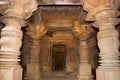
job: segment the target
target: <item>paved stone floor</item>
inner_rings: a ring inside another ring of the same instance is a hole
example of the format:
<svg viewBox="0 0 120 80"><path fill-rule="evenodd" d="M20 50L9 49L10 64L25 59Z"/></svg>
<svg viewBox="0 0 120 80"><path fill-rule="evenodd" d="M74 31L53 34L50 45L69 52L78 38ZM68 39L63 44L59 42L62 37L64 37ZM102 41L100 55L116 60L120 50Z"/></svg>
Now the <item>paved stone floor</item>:
<svg viewBox="0 0 120 80"><path fill-rule="evenodd" d="M54 72L53 71L52 76L46 76L42 77L42 79L40 80L77 80L74 74L64 72L60 71L62 72L59 71L57 72L58 71Z"/></svg>
<svg viewBox="0 0 120 80"><path fill-rule="evenodd" d="M56 76L52 77L45 77L40 80L77 80L75 77L67 76L68 77L62 76Z"/></svg>

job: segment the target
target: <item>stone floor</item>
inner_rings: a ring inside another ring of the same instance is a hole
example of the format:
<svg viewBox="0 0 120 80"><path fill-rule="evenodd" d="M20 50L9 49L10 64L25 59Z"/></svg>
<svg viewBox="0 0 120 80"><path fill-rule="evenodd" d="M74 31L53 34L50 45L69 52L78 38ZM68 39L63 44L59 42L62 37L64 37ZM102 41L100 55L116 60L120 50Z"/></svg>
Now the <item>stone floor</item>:
<svg viewBox="0 0 120 80"><path fill-rule="evenodd" d="M45 77L40 80L78 80L74 77L68 76L70 77L66 76L68 77L62 76L56 76L52 77Z"/></svg>
<svg viewBox="0 0 120 80"><path fill-rule="evenodd" d="M40 80L77 80L75 76L71 76L71 75L64 72L54 72L53 75L48 77L48 76L41 77L43 78Z"/></svg>

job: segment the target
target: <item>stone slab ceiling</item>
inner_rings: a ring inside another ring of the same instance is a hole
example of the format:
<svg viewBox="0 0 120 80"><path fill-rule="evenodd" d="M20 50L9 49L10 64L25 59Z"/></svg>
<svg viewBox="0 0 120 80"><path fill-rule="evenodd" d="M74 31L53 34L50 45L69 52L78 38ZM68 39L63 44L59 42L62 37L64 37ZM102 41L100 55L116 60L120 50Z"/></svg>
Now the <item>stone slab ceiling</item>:
<svg viewBox="0 0 120 80"><path fill-rule="evenodd" d="M47 27L52 28L52 26L55 30L55 28L59 29L58 28L64 29L68 28L67 29L73 26L73 22L76 20L77 20L81 21L82 19L83 17L84 19L83 14L84 12L81 6L39 6L38 12L39 12L41 16L41 20L44 21Z"/></svg>
<svg viewBox="0 0 120 80"><path fill-rule="evenodd" d="M58 4L63 5L61 4L65 5L63 4L70 5L80 5L82 0L39 0L37 1L41 4L39 5L54 5L52 4L60 5Z"/></svg>

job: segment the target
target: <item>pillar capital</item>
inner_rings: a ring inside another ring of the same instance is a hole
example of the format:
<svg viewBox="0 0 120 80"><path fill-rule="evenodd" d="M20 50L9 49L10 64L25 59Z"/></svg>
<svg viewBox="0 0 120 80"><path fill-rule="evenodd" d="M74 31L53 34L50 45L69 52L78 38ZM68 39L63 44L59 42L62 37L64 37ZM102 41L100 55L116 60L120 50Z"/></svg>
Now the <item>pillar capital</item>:
<svg viewBox="0 0 120 80"><path fill-rule="evenodd" d="M104 18L106 19L101 19L94 22L93 25L95 27L100 29L101 30L108 28L111 29L116 27L113 27L120 23L120 20L117 18ZM102 24L101 25L101 23L102 23ZM107 26L106 27L106 25L107 25Z"/></svg>
<svg viewBox="0 0 120 80"><path fill-rule="evenodd" d="M119 4L120 1L118 0L84 0L83 5L84 10L88 11L88 13L86 17L86 21L94 21L101 18L101 17L106 18L111 17L109 16L114 17L115 17L119 15L120 15L120 14L117 8L118 8ZM100 14L99 16L97 15ZM106 15L107 14L109 15ZM104 16L105 15L107 16Z"/></svg>
<svg viewBox="0 0 120 80"><path fill-rule="evenodd" d="M36 0L10 0L9 3L10 4L8 4L4 6L4 5L0 7L0 13L4 15L5 16L12 16L24 19L27 19L33 14L31 13L37 9L37 4Z"/></svg>
<svg viewBox="0 0 120 80"><path fill-rule="evenodd" d="M92 34L94 30L93 29L90 25L86 24L79 25L79 23L75 21L74 23L73 32L77 38L79 38L81 40L87 40Z"/></svg>
<svg viewBox="0 0 120 80"><path fill-rule="evenodd" d="M29 25L27 29L27 33L26 31L27 36L28 36L32 39L37 40L42 38L40 37L43 37L45 33L46 35L47 30L43 22L41 22L38 24L39 23L31 24Z"/></svg>
<svg viewBox="0 0 120 80"><path fill-rule="evenodd" d="M25 20L24 20L21 18L20 18L13 16L3 16L1 17L0 18L0 22L1 22L8 26L9 24L9 26L13 26L13 24L16 28L18 24L21 28L21 25L23 28L26 24Z"/></svg>

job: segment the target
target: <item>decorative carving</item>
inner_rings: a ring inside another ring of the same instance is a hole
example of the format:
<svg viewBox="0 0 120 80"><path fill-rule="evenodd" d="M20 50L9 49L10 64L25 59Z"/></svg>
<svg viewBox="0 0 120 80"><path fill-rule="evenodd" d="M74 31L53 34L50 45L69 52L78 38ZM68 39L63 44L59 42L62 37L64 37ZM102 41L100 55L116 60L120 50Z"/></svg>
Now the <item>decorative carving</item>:
<svg viewBox="0 0 120 80"><path fill-rule="evenodd" d="M95 21L96 20L94 16L96 16L94 15L100 12L98 11L105 11L106 10L107 11L114 10L111 14L111 16L115 17L115 16L119 15L118 10L115 8L119 6L114 4L119 4L116 2L119 2L119 0L99 0L101 1L97 0L84 0L82 5L83 5L84 10L88 11L88 14L86 18L86 21ZM106 16L108 15L104 16L104 18L108 17ZM105 14L104 13L104 15L105 15Z"/></svg>
<svg viewBox="0 0 120 80"><path fill-rule="evenodd" d="M21 26L25 25L21 23L24 23L23 20L18 19L20 18L12 17L5 17L1 20L7 25L2 29L0 43L1 47L0 52L0 76L2 80L22 80L22 69L19 62L20 60L19 56L20 54L20 50L19 50L22 44L22 35ZM16 76L13 76L14 75Z"/></svg>
<svg viewBox="0 0 120 80"><path fill-rule="evenodd" d="M27 30L26 34L32 39L37 39L35 40L41 39L42 36L45 36L43 35L47 33L47 30L43 22L38 23L40 24L36 24L36 23L32 25L31 23L27 29Z"/></svg>
<svg viewBox="0 0 120 80"><path fill-rule="evenodd" d="M73 33L76 34L74 35L80 39L84 39L85 40L91 36L94 30L93 29L90 25L84 24L80 26L79 22L78 21L74 21Z"/></svg>
<svg viewBox="0 0 120 80"><path fill-rule="evenodd" d="M118 10L117 9L118 5L114 5L120 0L101 0L99 1L97 0L93 2L90 1L92 0L86 0L83 5L84 9L88 11L88 14L86 20L91 21L95 21L95 23L93 25L98 28L99 28L99 31L97 37L98 41L98 45L100 49L100 61L99 59L100 64L97 70L96 69L97 80L120 80L120 65L119 54L120 56L119 51L119 34L115 28L115 24L116 25L120 22L118 18L117 20L117 16L120 14Z"/></svg>
<svg viewBox="0 0 120 80"><path fill-rule="evenodd" d="M33 14L31 13L37 9L37 4L36 0L21 0L23 1L19 0L21 1L17 0L10 0L10 4L0 7L0 13L1 13L6 16L12 16L24 19L27 19Z"/></svg>
<svg viewBox="0 0 120 80"><path fill-rule="evenodd" d="M0 13L4 16L0 18L0 21L4 23L5 25L6 26L2 29L0 43L1 47L0 52L0 74L1 80L22 80L22 69L19 62L20 60L20 56L19 58L20 52L20 48L22 44L22 34L21 27L26 25L25 24L24 19L26 19L31 16L31 13L35 10L37 9L37 5L35 0L10 0L10 4L1 6L0 9ZM28 14L29 12L29 15L26 15L26 13Z"/></svg>

